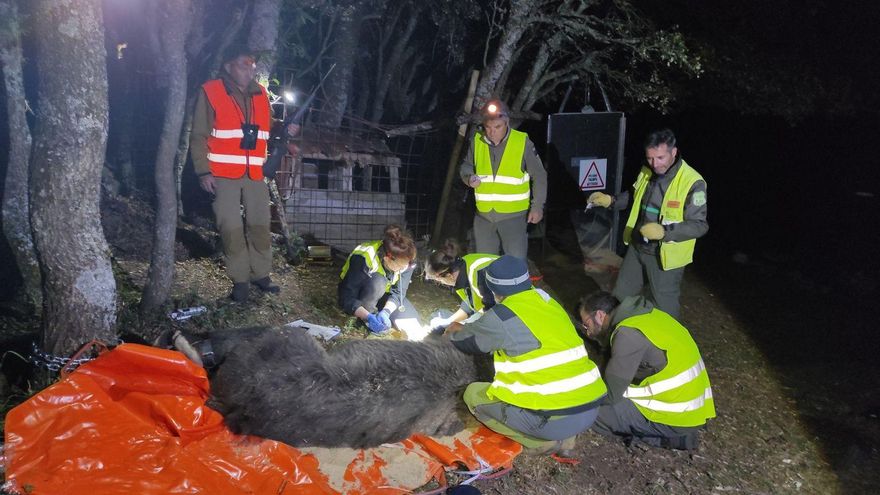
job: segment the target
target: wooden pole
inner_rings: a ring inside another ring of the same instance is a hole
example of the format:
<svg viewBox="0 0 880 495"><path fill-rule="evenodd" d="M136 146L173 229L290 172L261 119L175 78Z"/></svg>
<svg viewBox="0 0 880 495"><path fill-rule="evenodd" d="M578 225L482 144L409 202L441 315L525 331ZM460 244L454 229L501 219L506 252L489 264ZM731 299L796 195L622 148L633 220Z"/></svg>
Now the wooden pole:
<svg viewBox="0 0 880 495"><path fill-rule="evenodd" d="M468 123L459 125L458 132L452 151L449 162L443 189L438 209L437 215L432 237L432 243L436 243L442 231L446 211L452 186L461 152L466 138ZM475 94L480 72L475 69L472 73L467 97L463 106L465 113L471 113Z"/></svg>
<svg viewBox="0 0 880 495"><path fill-rule="evenodd" d="M275 206L278 214L278 219L284 240L285 244L285 249L288 260L292 265L299 265L302 261L302 250L303 246L298 244L291 233L286 217L285 204L280 195L275 179L268 179L267 177L266 181L270 194L270 199Z"/></svg>

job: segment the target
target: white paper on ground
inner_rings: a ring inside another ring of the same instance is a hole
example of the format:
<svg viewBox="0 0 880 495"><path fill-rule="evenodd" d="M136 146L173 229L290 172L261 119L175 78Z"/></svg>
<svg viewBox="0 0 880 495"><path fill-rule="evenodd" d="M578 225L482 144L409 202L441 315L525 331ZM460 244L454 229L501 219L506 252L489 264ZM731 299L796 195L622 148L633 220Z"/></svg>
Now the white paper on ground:
<svg viewBox="0 0 880 495"><path fill-rule="evenodd" d="M337 336L342 331L337 327L328 327L307 322L301 319L285 324L286 327L304 328L308 334L314 337L323 339L323 340L328 341Z"/></svg>

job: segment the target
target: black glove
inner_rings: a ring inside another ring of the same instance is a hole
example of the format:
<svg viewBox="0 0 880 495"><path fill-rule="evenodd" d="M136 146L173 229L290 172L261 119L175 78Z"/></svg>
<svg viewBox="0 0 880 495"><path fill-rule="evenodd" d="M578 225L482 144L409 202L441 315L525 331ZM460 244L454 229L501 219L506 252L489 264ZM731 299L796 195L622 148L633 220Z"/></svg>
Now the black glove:
<svg viewBox="0 0 880 495"><path fill-rule="evenodd" d="M263 176L271 180L275 178L276 173L280 166L284 154L281 145L277 143L272 153L266 160L263 165Z"/></svg>

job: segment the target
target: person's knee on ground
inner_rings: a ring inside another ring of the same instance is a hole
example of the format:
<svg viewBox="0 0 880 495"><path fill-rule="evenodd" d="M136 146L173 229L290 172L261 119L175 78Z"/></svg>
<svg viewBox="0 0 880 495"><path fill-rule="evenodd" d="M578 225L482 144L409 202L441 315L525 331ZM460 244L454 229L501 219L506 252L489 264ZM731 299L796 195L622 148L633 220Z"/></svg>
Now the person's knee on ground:
<svg viewBox="0 0 880 495"><path fill-rule="evenodd" d="M364 308L372 313L380 309L386 294L387 279L381 274L375 273L371 275L369 282L362 287L358 295L358 299L362 302Z"/></svg>

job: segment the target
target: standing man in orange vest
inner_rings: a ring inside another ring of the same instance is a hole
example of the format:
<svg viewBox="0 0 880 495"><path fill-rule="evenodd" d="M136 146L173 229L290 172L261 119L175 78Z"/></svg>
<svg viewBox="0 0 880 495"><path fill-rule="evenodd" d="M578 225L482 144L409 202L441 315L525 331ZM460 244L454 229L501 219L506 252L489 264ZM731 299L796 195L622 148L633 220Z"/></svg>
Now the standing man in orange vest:
<svg viewBox="0 0 880 495"><path fill-rule="evenodd" d="M231 298L237 302L246 302L251 283L264 292L278 293L280 288L272 282L269 275L272 265L270 226L270 198L262 167L266 158L271 118L271 113L266 89L255 81L256 60L252 52L243 47L234 47L225 58L222 77L204 83L195 107L191 138L191 153L195 171L204 190L214 195L213 208L222 241L227 272L233 283ZM240 211L244 205L244 222Z"/></svg>
<svg viewBox="0 0 880 495"><path fill-rule="evenodd" d="M460 177L467 186L474 189L477 211L474 219L473 228L476 252L492 254L508 254L526 261L528 245L527 223L538 224L542 219L547 192L547 174L533 144L525 133L509 128L509 110L501 101L491 100L481 110L482 130L475 133L467 155L460 167Z"/></svg>

